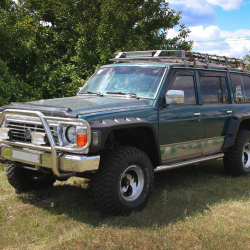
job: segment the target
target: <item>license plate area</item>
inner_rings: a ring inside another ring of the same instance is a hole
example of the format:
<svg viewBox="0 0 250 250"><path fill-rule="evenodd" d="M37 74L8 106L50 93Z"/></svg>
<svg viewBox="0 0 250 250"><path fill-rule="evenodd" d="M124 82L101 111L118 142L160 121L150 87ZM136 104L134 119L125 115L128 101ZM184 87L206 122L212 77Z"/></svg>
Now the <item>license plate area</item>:
<svg viewBox="0 0 250 250"><path fill-rule="evenodd" d="M36 154L22 151L14 150L12 150L12 159L20 160L20 161L32 164L33 163L40 164L40 154Z"/></svg>

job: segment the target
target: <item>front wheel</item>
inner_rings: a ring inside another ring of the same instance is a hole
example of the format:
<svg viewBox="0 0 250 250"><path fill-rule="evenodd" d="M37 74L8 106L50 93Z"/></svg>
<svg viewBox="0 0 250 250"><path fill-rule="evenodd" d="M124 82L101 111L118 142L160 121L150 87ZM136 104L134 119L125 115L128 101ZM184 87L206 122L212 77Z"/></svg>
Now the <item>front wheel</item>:
<svg viewBox="0 0 250 250"><path fill-rule="evenodd" d="M239 130L234 144L231 148L229 148L225 155L224 160L224 166L226 173L232 176L235 176L246 175L250 173L250 131L246 130Z"/></svg>
<svg viewBox="0 0 250 250"><path fill-rule="evenodd" d="M8 162L5 166L5 173L9 183L19 192L23 192L36 189L42 189L47 188L53 186L53 185L56 180L52 174L52 173L49 174L23 168L17 166L13 163L12 162Z"/></svg>
<svg viewBox="0 0 250 250"><path fill-rule="evenodd" d="M149 159L145 153L137 148L129 147L122 147L113 151L108 155L104 156L101 160L100 168L96 173L93 180L93 191L94 197L99 208L110 214L117 215L128 215L133 211L138 211L144 208L148 201L153 188L153 168Z"/></svg>

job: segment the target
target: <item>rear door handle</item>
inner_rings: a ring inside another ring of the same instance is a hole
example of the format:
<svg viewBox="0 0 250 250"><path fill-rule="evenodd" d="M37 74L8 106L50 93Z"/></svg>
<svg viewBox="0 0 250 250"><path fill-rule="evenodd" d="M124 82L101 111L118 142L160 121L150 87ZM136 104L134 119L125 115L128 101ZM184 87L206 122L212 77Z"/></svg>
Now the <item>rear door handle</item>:
<svg viewBox="0 0 250 250"><path fill-rule="evenodd" d="M231 111L227 111L227 114L231 114L233 112Z"/></svg>
<svg viewBox="0 0 250 250"><path fill-rule="evenodd" d="M200 113L194 113L195 118L196 116L200 116L202 114Z"/></svg>

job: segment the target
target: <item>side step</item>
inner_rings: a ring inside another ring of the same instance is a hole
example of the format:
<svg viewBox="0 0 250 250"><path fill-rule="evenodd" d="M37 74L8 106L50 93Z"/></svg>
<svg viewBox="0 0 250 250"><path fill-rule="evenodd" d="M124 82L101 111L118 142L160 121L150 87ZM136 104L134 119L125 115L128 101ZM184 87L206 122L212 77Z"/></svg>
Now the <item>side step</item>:
<svg viewBox="0 0 250 250"><path fill-rule="evenodd" d="M201 158L191 160L187 161L179 162L180 163L171 164L167 166L159 166L153 170L156 172L158 172L172 169L188 165L204 161L220 158L224 157L224 153L222 153L214 155Z"/></svg>

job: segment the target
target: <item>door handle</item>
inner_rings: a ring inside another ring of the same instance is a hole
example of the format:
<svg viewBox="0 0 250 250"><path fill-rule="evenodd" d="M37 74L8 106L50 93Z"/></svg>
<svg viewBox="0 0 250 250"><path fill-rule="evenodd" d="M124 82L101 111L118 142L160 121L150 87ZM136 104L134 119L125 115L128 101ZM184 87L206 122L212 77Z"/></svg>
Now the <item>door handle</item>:
<svg viewBox="0 0 250 250"><path fill-rule="evenodd" d="M231 111L227 111L227 114L231 114L233 112Z"/></svg>
<svg viewBox="0 0 250 250"><path fill-rule="evenodd" d="M196 116L200 116L202 114L200 113L194 113L195 118Z"/></svg>

